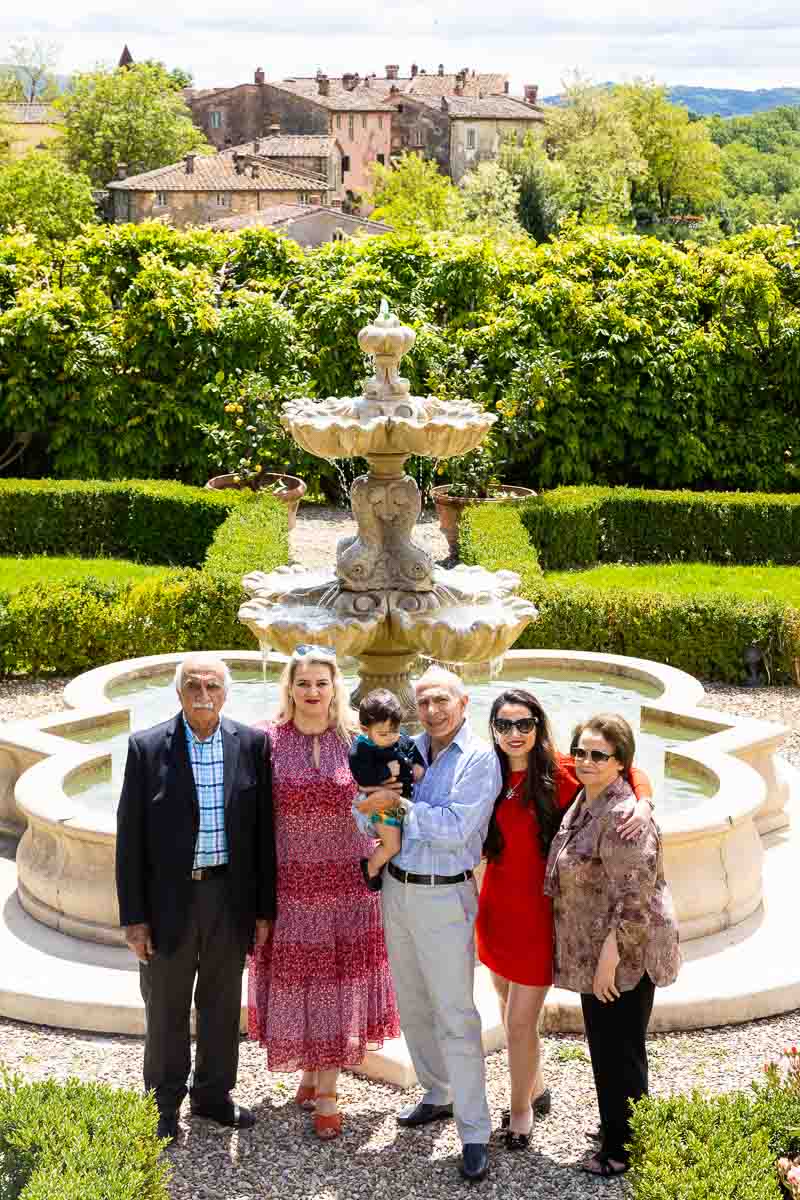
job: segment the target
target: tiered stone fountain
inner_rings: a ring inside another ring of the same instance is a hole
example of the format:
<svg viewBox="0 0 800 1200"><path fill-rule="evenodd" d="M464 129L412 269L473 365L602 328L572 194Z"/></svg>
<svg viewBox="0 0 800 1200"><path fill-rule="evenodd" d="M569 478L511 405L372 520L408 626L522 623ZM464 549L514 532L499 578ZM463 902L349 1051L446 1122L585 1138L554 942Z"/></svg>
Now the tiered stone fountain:
<svg viewBox="0 0 800 1200"><path fill-rule="evenodd" d="M262 647L290 653L299 642L329 645L340 654L357 657L360 680L354 702L373 687L386 685L401 699L407 719L414 720L415 706L408 674L418 654L449 665L480 664L490 675L497 671L508 648L537 613L532 603L513 595L520 578L511 571L492 573L478 567L436 568L427 552L413 541L413 530L422 508L417 482L404 472L405 460L413 454L446 460L478 447L496 418L469 401L450 402L410 395L409 381L400 375L400 360L413 346L416 334L390 314L385 300L375 321L359 333L359 346L374 359L374 372L360 397L294 400L284 405L282 422L302 448L324 459L366 457L371 470L353 482L350 498L358 533L339 542L334 572L285 567L268 574L253 572L243 583L251 599L240 608L239 618L253 630Z"/></svg>

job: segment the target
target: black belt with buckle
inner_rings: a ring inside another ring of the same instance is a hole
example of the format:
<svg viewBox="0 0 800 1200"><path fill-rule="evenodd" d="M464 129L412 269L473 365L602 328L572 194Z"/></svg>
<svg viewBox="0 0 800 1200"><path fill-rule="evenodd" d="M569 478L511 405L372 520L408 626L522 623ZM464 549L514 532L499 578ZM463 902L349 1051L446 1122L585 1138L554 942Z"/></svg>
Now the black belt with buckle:
<svg viewBox="0 0 800 1200"><path fill-rule="evenodd" d="M391 875L402 883L419 884L431 886L457 884L471 879L473 875L473 870L467 870L457 874L448 876L433 874L423 874L408 872L397 868L392 862L388 862L388 870Z"/></svg>
<svg viewBox="0 0 800 1200"><path fill-rule="evenodd" d="M219 864L201 868L192 869L191 876L192 881L202 881L226 874L228 870L228 863L223 864Z"/></svg>

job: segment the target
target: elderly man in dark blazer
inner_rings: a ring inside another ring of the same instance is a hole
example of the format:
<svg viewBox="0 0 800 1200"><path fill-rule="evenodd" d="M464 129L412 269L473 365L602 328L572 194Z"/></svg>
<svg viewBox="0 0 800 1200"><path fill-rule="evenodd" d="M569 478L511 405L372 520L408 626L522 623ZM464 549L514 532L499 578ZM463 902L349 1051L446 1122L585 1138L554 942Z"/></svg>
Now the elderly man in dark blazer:
<svg viewBox="0 0 800 1200"><path fill-rule="evenodd" d="M128 945L138 958L146 1021L144 1087L154 1093L159 1111L158 1135L174 1143L190 1070L190 1014L193 990L196 1013L196 1053L190 1092L192 1113L241 1129L254 1124L254 1114L231 1099L237 1075L242 974L248 947L264 944L275 916L275 852L268 743L265 733L219 716L230 686L230 675L225 663L211 655L192 654L177 667L175 683L182 710L170 720L131 736L118 814L116 872L120 919Z"/></svg>

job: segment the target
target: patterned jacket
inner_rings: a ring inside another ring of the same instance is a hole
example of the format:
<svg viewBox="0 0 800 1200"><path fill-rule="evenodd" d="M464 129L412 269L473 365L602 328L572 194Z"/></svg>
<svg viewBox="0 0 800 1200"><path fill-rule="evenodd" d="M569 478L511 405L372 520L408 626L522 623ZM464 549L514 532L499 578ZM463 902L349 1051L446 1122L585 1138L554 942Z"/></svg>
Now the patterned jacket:
<svg viewBox="0 0 800 1200"><path fill-rule="evenodd" d="M633 989L646 971L656 986L666 986L676 979L681 962L677 924L671 895L664 878L661 845L658 827L651 821L635 840L624 841L618 832L620 806L628 802L633 792L624 778L612 783L592 804L586 803L583 791L568 811L551 846L546 869L544 891L553 898L554 932L554 984L568 990L590 994L602 945L611 928L616 930L620 960L616 973L616 986L621 992Z"/></svg>

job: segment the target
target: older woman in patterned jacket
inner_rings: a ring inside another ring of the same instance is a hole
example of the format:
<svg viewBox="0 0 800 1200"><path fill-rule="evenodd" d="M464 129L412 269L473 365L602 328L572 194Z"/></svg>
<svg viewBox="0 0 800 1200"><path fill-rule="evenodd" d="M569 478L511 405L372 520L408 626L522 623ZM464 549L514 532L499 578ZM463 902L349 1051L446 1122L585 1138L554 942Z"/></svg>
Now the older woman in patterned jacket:
<svg viewBox="0 0 800 1200"><path fill-rule="evenodd" d="M622 716L601 714L576 727L571 748L583 789L568 812L550 848L544 890L552 897L555 934L554 984L580 994L601 1119L601 1148L580 1164L585 1171L606 1177L623 1173L628 1168L629 1104L647 1093L648 1068L645 1038L656 986L666 986L676 979L681 961L673 902L663 874L662 853L658 829L652 819L634 840L623 840L618 833L618 815L633 793L623 776L632 763L635 747L633 732Z"/></svg>

